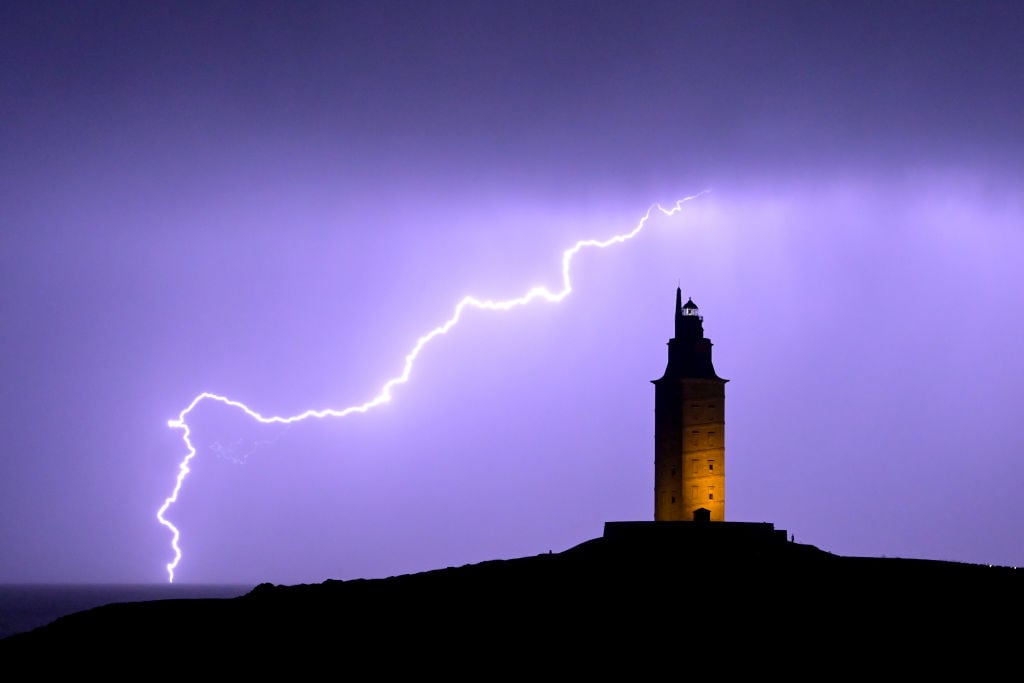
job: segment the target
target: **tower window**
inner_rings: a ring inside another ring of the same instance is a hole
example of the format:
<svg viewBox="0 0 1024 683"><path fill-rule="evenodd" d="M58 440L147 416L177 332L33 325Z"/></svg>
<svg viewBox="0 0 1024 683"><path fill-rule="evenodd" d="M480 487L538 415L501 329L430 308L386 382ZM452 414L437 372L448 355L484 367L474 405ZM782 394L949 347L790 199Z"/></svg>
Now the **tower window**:
<svg viewBox="0 0 1024 683"><path fill-rule="evenodd" d="M709 461L708 462L708 469L709 471L713 471L714 470L714 466L715 464L713 460Z"/></svg>
<svg viewBox="0 0 1024 683"><path fill-rule="evenodd" d="M714 486L709 486L708 489L708 500L713 500L714 498Z"/></svg>
<svg viewBox="0 0 1024 683"><path fill-rule="evenodd" d="M671 501L673 504L676 503L676 496L672 495L674 496L671 496Z"/></svg>
<svg viewBox="0 0 1024 683"><path fill-rule="evenodd" d="M694 474L699 474L700 472L700 461L697 459L693 459L692 462L693 467L692 470Z"/></svg>

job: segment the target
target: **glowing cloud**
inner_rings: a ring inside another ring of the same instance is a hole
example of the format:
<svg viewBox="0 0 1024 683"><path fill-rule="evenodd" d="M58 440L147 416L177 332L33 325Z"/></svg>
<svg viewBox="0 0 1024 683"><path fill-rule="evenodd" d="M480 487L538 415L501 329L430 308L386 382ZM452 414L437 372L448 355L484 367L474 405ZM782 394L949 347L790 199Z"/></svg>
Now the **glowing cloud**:
<svg viewBox="0 0 1024 683"><path fill-rule="evenodd" d="M191 430L187 421L188 416L204 401L215 401L240 410L254 420L266 424L290 424L313 418L341 418L354 413L364 413L391 400L393 389L409 381L416 360L425 346L434 339L449 332L459 321L466 308L503 311L526 305L539 298L550 303L560 302L572 292L570 273L572 260L582 250L589 247L604 248L630 240L641 232L655 210L670 216L680 211L684 203L706 194L706 190L676 201L669 209L657 204L650 206L631 232L600 240L581 240L562 253L562 288L555 293L543 286L533 287L520 297L501 301L479 299L472 296L466 296L456 304L453 314L446 321L419 337L407 356L401 373L384 384L375 396L363 403L339 409L308 410L294 416L264 416L243 403L224 396L208 392L199 393L175 418L168 421L168 427L181 430L186 454L179 466L174 488L157 512L157 520L172 532L171 546L174 552L174 559L166 565L169 581L173 583L175 570L182 559L179 529L165 517L165 513L177 501L185 479L190 471L189 463L198 453L191 439Z"/></svg>

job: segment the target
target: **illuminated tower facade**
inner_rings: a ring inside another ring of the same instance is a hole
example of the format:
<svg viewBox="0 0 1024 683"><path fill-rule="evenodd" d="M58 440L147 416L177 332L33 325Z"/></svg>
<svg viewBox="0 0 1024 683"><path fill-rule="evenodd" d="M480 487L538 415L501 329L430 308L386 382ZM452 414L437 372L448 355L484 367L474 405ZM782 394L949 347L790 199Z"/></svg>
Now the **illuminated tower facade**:
<svg viewBox="0 0 1024 683"><path fill-rule="evenodd" d="M725 520L725 469L724 412L726 380L717 376L712 363L712 342L704 336L703 319L692 299L682 304L681 290L677 288L675 310L675 335L668 342L668 361L664 376L651 382L655 385L655 521L691 521L696 519Z"/></svg>

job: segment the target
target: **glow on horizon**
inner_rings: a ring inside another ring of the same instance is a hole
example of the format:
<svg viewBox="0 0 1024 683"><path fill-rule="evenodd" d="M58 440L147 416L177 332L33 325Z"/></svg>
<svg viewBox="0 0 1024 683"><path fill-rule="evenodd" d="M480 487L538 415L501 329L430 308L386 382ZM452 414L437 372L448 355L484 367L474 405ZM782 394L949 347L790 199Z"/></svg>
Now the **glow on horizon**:
<svg viewBox="0 0 1024 683"><path fill-rule="evenodd" d="M239 401L209 392L201 392L180 412L177 418L168 420L168 427L182 430L182 439L187 452L179 467L174 488L157 512L157 520L171 531L174 559L166 565L170 584L174 582L174 573L182 558L182 552L179 544L180 530L164 516L172 504L176 503L185 479L190 471L189 463L198 453L191 440L191 429L187 422L188 415L203 401L215 401L240 410L253 419L264 424L290 424L312 418L342 418L354 413L365 413L378 406L391 401L393 388L409 381L415 361L425 346L437 337L445 334L458 323L464 310L469 307L484 310L505 311L528 304L537 299L552 303L559 303L572 292L570 273L572 258L585 247L605 248L631 239L641 232L655 210L669 217L680 211L683 204L710 192L705 190L676 201L669 209L657 204L652 204L630 232L602 240L589 239L580 241L562 253L562 288L554 293L544 286L534 286L520 297L504 300L482 300L473 296L466 296L456 304L453 314L444 322L418 338L412 349L406 356L402 372L385 383L374 397L363 403L340 409L311 409L292 416L265 416Z"/></svg>

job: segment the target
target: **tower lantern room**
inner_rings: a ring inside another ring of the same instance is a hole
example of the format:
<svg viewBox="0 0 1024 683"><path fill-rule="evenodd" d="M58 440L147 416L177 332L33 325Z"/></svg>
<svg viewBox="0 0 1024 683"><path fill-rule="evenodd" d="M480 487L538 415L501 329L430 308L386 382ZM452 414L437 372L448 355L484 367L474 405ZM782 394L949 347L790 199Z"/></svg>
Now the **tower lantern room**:
<svg viewBox="0 0 1024 683"><path fill-rule="evenodd" d="M725 521L725 479L724 388L727 381L716 374L712 360L712 342L704 336L703 317L691 298L683 305L681 289L677 289L675 307L675 335L668 342L668 361L664 375L655 381L655 496L654 515L655 521L689 521L697 519Z"/></svg>

